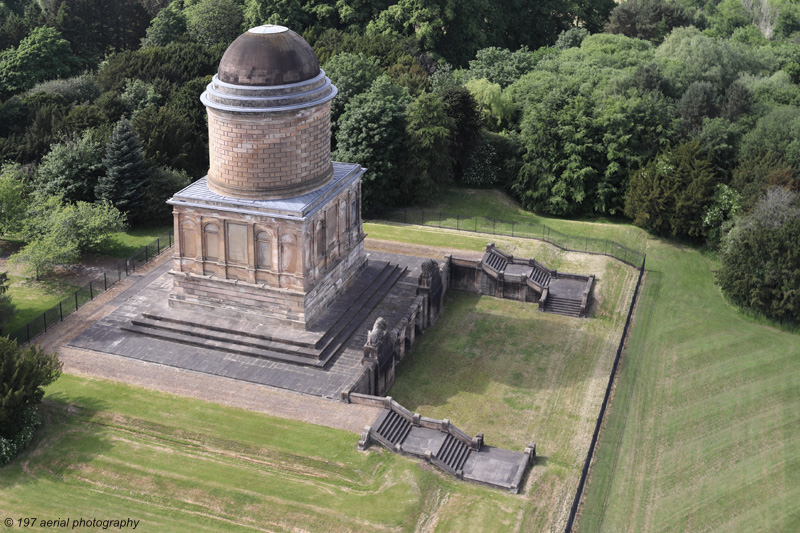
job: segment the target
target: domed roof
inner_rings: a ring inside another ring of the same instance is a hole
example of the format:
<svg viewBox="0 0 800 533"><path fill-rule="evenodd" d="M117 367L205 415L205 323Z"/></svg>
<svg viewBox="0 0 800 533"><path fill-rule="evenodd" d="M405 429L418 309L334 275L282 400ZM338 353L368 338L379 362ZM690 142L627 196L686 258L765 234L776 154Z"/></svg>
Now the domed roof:
<svg viewBox="0 0 800 533"><path fill-rule="evenodd" d="M273 25L265 25L253 28L241 35L228 47L221 60L218 72L219 80L228 84L244 86L271 86L291 84L312 79L320 74L319 60L311 47L301 36L285 27Z"/></svg>

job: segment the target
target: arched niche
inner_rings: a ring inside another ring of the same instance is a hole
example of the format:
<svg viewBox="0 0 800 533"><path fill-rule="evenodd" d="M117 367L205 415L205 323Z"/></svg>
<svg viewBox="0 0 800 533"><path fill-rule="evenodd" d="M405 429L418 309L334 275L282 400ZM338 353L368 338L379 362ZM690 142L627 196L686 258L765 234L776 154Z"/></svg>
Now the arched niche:
<svg viewBox="0 0 800 533"><path fill-rule="evenodd" d="M219 245L220 239L219 230L219 226L213 223L208 223L203 226L203 234L204 256L205 260L212 260L216 261L219 260Z"/></svg>
<svg viewBox="0 0 800 533"><path fill-rule="evenodd" d="M180 229L180 240L181 248L180 253L181 257L190 258L194 259L197 255L196 243L197 236L196 234L197 228L194 222L188 220L181 222Z"/></svg>
<svg viewBox="0 0 800 533"><path fill-rule="evenodd" d="M280 268L281 272L293 273L298 270L297 238L291 234L287 234L280 237Z"/></svg>
<svg viewBox="0 0 800 533"><path fill-rule="evenodd" d="M272 256L272 236L269 232L262 230L257 230L255 236L255 248L256 268L261 269L271 269L273 261Z"/></svg>

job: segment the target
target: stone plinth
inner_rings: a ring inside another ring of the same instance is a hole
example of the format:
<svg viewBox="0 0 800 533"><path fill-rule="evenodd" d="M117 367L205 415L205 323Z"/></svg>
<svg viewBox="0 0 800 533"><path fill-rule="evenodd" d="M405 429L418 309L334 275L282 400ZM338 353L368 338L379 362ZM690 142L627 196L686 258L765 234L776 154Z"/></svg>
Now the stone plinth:
<svg viewBox="0 0 800 533"><path fill-rule="evenodd" d="M170 297L171 306L214 312L228 317L278 321L294 327L305 328L329 305L363 267L365 259L360 211L360 178L364 171L358 164L333 163L333 178L322 187L302 195L286 199L246 199L223 196L210 189L204 178L176 194L168 201L174 208L176 244L173 262L174 289Z"/></svg>

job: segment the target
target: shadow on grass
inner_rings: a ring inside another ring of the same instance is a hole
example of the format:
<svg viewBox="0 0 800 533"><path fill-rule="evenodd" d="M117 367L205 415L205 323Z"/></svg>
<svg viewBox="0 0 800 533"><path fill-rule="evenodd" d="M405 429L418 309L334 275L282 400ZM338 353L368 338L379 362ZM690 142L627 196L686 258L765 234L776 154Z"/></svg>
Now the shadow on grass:
<svg viewBox="0 0 800 533"><path fill-rule="evenodd" d="M87 397L73 398L68 401L62 393L49 394L40 407L43 423L37 430L30 445L2 469L3 473L0 487L5 488L30 483L35 483L42 477L61 479L65 478L69 471L110 450L112 445L102 434L104 430L102 425L92 422L95 415L105 409L106 403L96 398Z"/></svg>

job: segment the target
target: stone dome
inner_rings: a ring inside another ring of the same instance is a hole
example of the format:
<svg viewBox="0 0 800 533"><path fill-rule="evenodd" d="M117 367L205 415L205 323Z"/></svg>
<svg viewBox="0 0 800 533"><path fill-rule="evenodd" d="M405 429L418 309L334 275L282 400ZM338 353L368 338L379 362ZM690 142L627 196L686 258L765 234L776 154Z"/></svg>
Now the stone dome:
<svg viewBox="0 0 800 533"><path fill-rule="evenodd" d="M318 59L312 48L301 36L285 27L274 25L265 25L253 28L241 35L228 47L221 60L218 72L219 80L225 83L247 86L270 86L291 84L312 79L320 73Z"/></svg>

